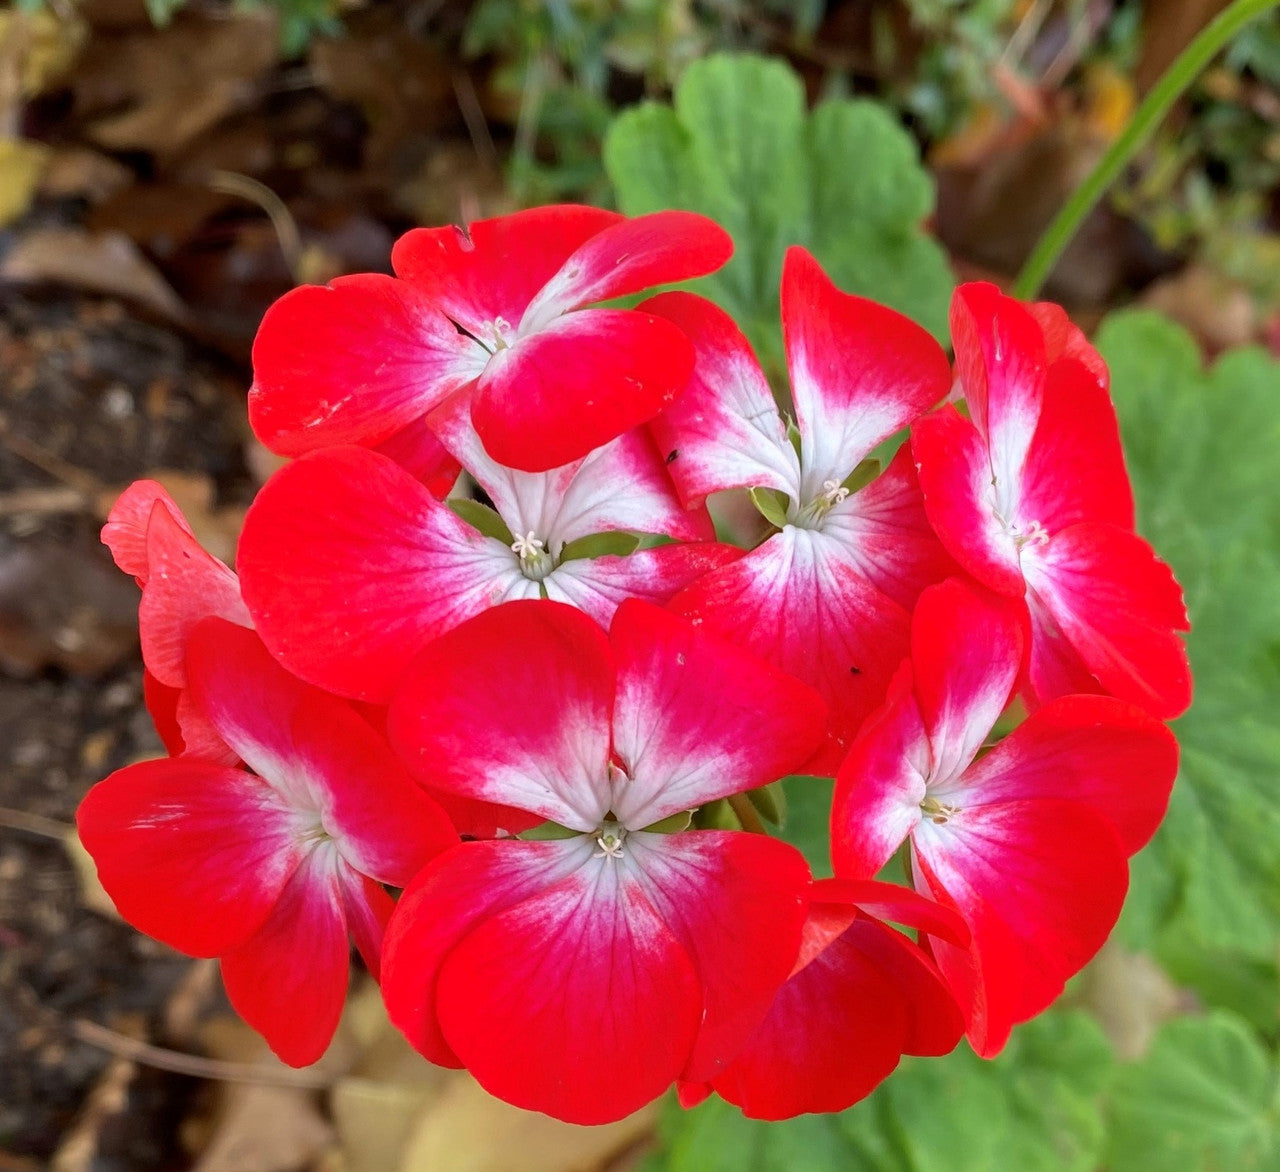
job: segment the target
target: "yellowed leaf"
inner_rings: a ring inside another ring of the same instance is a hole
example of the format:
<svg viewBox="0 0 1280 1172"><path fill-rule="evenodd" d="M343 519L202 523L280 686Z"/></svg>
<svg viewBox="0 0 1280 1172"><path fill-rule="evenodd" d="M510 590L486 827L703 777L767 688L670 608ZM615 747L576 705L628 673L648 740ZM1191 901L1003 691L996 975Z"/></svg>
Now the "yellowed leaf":
<svg viewBox="0 0 1280 1172"><path fill-rule="evenodd" d="M6 226L22 216L28 209L38 186L49 156L48 148L42 144L22 139L0 139L0 227Z"/></svg>

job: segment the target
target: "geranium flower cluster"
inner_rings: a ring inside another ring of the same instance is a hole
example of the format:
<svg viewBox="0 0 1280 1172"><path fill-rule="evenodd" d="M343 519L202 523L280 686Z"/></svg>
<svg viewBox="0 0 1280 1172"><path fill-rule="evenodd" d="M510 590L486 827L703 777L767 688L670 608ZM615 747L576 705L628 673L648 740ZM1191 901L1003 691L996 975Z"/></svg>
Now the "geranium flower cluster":
<svg viewBox="0 0 1280 1172"><path fill-rule="evenodd" d="M676 1083L686 1105L715 1092L760 1119L844 1108L868 1093L907 1054L945 1054L963 1037L990 1057L1094 955L1117 920L1129 859L1156 830L1176 772L1177 745L1164 723L1189 705L1185 608L1172 573L1138 534L1103 362L1058 308L1017 303L984 283L958 289L952 316L953 365L933 337L894 310L838 290L804 249L787 253L780 294L789 386L773 388L730 316L695 293L667 292L627 309L600 304L713 271L730 256L731 241L711 220L680 211L633 218L581 207L548 207L470 225L409 232L392 253L396 276L360 275L289 293L268 312L255 347L250 419L265 445L288 457L248 510L234 572L202 550L173 501L152 481L131 486L103 530L118 565L138 580L147 701L171 757L114 772L84 799L79 830L120 913L141 929L191 955L220 958L229 1000L289 1064L314 1062L332 1038L344 1003L351 941L381 984L390 1018L431 1062L466 1069L508 1102L583 1124L622 1118ZM800 852L762 829L763 788L790 774L833 776L832 878L814 879ZM770 530L749 551L716 540L707 499L747 489Z"/></svg>

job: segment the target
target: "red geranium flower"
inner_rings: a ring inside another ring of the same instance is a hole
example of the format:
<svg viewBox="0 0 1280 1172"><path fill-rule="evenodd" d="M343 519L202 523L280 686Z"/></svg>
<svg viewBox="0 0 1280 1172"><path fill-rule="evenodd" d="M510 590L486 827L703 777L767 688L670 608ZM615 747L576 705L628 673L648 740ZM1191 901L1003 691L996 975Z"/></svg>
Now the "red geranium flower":
<svg viewBox="0 0 1280 1172"><path fill-rule="evenodd" d="M685 394L651 426L686 503L701 503L710 492L747 487L786 494L786 525L745 557L700 579L672 600L671 608L738 642L820 690L830 708L829 738L808 770L833 774L864 717L882 701L892 674L906 652L911 609L921 589L954 570L927 521L909 454L902 451L882 476L852 492L846 484L875 446L941 400L951 385L950 367L939 345L920 327L888 308L839 291L805 250L792 247L785 261L780 299L799 451L745 338L727 315L701 298L676 292L650 300L644 307L673 319L692 338L698 355L694 377Z"/></svg>
<svg viewBox="0 0 1280 1172"><path fill-rule="evenodd" d="M805 913L809 871L795 848L763 835L705 830L663 833L695 807L771 782L807 758L820 737L824 715L821 697L802 684L651 605L633 600L621 605L608 635L579 611L548 601L515 602L487 612L430 645L413 667L391 707L389 732L413 774L431 788L524 810L561 827L559 840L466 842L431 863L404 893L388 932L383 988L391 1018L422 1053L441 1065L466 1066L486 1089L514 1104L578 1123L602 1123L636 1111L679 1077L699 1081L714 1077L744 1044L795 962Z"/></svg>
<svg viewBox="0 0 1280 1172"><path fill-rule="evenodd" d="M973 934L967 949L934 936L931 950L965 1010L969 1038L980 1055L992 1056L1004 1046L1013 1025L1045 1009L1102 944L1118 917L1128 883L1126 859L1146 843L1163 817L1177 767L1177 743L1166 727L1133 705L1100 695L1067 696L1044 706L984 756L983 744L1014 693L1023 661L1024 621L1015 603L954 579L925 591L913 617L911 658L895 679L884 707L869 719L838 775L832 813L832 852L837 875L871 878L909 837L915 888L960 913Z"/></svg>
<svg viewBox="0 0 1280 1172"><path fill-rule="evenodd" d="M1191 677L1184 643L1176 632L1189 629L1182 593L1170 569L1133 530L1133 501L1101 358L1060 316L1042 308L1036 315L989 284L970 284L958 289L951 312L956 364L972 420L949 407L914 424L911 441L929 518L949 552L980 581L1002 594L1023 599L1032 623L1026 693L1034 705L1071 692L1106 692L1138 704L1163 720L1179 716L1191 702Z"/></svg>
<svg viewBox="0 0 1280 1172"><path fill-rule="evenodd" d="M223 740L253 772L188 756L134 764L113 774L90 790L77 812L79 834L121 916L140 929L189 955L219 957L230 1002L286 1062L301 1066L316 1060L329 1044L341 1013L348 981L350 935L375 976L379 969L383 931L393 904L381 883L404 886L427 861L459 840L442 811L411 779L370 725L343 702L296 680L275 663L252 631L211 617L190 632L186 661L187 685L195 703Z"/></svg>
<svg viewBox="0 0 1280 1172"><path fill-rule="evenodd" d="M503 465L541 472L575 460L654 415L684 388L693 365L692 349L677 327L663 319L635 310L582 308L658 285L704 275L720 267L732 253L732 240L713 221L692 213L671 211L631 219L588 207L553 206L455 227L415 230L398 240L391 257L398 278L374 274L338 278L325 287L303 287L288 293L267 312L255 341L250 416L257 435L274 451L291 456L346 442L376 447L457 392L469 388L473 422L489 453Z"/></svg>

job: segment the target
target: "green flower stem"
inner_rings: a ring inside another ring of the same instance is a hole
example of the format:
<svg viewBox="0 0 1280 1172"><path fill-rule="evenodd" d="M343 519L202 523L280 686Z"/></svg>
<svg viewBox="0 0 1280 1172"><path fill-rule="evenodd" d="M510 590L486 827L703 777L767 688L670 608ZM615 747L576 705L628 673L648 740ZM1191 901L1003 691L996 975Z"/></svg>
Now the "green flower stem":
<svg viewBox="0 0 1280 1172"><path fill-rule="evenodd" d="M1280 0L1236 0L1203 29L1156 83L1095 169L1072 194L1041 237L1013 287L1014 295L1025 300L1035 296L1082 222L1163 119L1172 106L1223 47L1250 21L1280 4Z"/></svg>

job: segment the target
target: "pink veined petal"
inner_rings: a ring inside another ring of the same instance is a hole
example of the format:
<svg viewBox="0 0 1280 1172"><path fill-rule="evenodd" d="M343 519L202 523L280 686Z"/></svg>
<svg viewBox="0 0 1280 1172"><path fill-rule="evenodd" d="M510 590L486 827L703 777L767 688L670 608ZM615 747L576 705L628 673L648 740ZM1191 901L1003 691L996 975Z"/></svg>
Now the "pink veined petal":
<svg viewBox="0 0 1280 1172"><path fill-rule="evenodd" d="M1018 508L1027 453L1041 414L1047 367L1044 336L1027 308L988 283L972 282L957 288L951 308L951 328L956 357L956 368L974 424L987 445L996 503L1001 513L1009 520Z"/></svg>
<svg viewBox="0 0 1280 1172"><path fill-rule="evenodd" d="M381 957L385 933L396 903L383 887L375 881L344 866L338 866L337 873L340 889L342 912L347 927L365 964L376 982L380 979Z"/></svg>
<svg viewBox="0 0 1280 1172"><path fill-rule="evenodd" d="M332 840L345 863L379 881L403 887L430 859L459 840L443 811L413 782L382 737L345 702L293 677L275 662L256 635L212 618L194 630L188 660L192 694L224 740L260 775Z"/></svg>
<svg viewBox="0 0 1280 1172"><path fill-rule="evenodd" d="M335 869L341 865L332 846L316 846L293 876L266 922L248 941L223 956L221 966L227 996L236 1012L263 1036L277 1056L288 1065L301 1068L321 1058L338 1026L348 985L350 945L342 907L342 891Z"/></svg>
<svg viewBox="0 0 1280 1172"><path fill-rule="evenodd" d="M426 486L436 499L444 500L453 489L461 472L461 465L437 437L425 416L410 423L373 449L389 457ZM458 402L465 412L466 394L452 396L446 403Z"/></svg>
<svg viewBox="0 0 1280 1172"><path fill-rule="evenodd" d="M149 561L147 549L147 532L154 506L159 502L167 509L176 525L194 539L190 526L169 493L155 480L134 481L116 500L101 531L101 540L109 549L118 568L134 577L144 587L149 574Z"/></svg>
<svg viewBox="0 0 1280 1172"><path fill-rule="evenodd" d="M437 986L440 968L452 950L477 924L543 890L552 887L590 861L596 845L592 839L577 837L558 841L496 841L464 843L432 861L405 890L397 904L386 933L382 967L382 991L390 1019L417 1050L435 1064L455 1068L463 1065L441 1032L437 1011Z"/></svg>
<svg viewBox="0 0 1280 1172"><path fill-rule="evenodd" d="M1038 522L1051 534L1080 521L1103 521L1131 530L1134 524L1134 499L1123 456L1115 409L1105 386L1080 363L1069 359L1055 364L1049 369L1042 410L1027 454L1020 496L1020 517Z"/></svg>
<svg viewBox="0 0 1280 1172"><path fill-rule="evenodd" d="M920 822L930 763L929 743L913 691L910 663L905 664L892 682L884 706L867 720L836 775L831 817L831 846L833 863L838 876L866 880L877 874Z"/></svg>
<svg viewBox="0 0 1280 1172"><path fill-rule="evenodd" d="M610 806L618 820L631 829L643 828L673 814L764 785L797 770L819 745L826 709L817 692L729 642L697 629L687 621L647 603L631 600L619 607L609 634L617 666L617 694L613 709L613 753L627 776L615 784Z"/></svg>
<svg viewBox="0 0 1280 1172"><path fill-rule="evenodd" d="M1087 805L1116 829L1129 856L1147 844L1164 816L1178 765L1178 744L1169 728L1134 705L1104 696L1068 696L1057 699L1035 713L968 770L964 778L963 801L965 808L1020 799L1049 798L1077 801Z"/></svg>
<svg viewBox="0 0 1280 1172"><path fill-rule="evenodd" d="M575 605L606 628L611 622L618 607L629 597L665 606L674 595L705 575L740 558L743 552L732 546L708 543L665 545L624 555L606 555L594 558L573 559L560 564L543 582L548 599Z"/></svg>
<svg viewBox="0 0 1280 1172"><path fill-rule="evenodd" d="M624 220L618 213L577 205L553 205L475 221L465 227L451 226L415 229L401 237L392 250L392 262L397 275L413 285L421 296L474 335L484 336L486 327L501 317L513 330L540 289L554 276L572 253L593 236Z"/></svg>
<svg viewBox="0 0 1280 1172"><path fill-rule="evenodd" d="M218 616L245 627L254 625L241 596L240 584L234 572L202 549L186 527L161 500L153 506L147 532L148 576L139 610L139 622L143 659L148 669L162 684L180 688L185 684L185 656L191 629L208 616Z"/></svg>
<svg viewBox="0 0 1280 1172"><path fill-rule="evenodd" d="M911 640L915 692L931 747L930 793L943 793L971 762L1011 698L1023 664L1024 624L1016 604L957 578L925 590L913 615Z"/></svg>
<svg viewBox="0 0 1280 1172"><path fill-rule="evenodd" d="M952 383L949 363L939 344L922 328L888 307L839 291L808 252L794 245L786 254L781 290L783 329L797 423L800 430L805 497L813 499L827 480L843 481L878 443L907 425L946 396Z"/></svg>
<svg viewBox="0 0 1280 1172"><path fill-rule="evenodd" d="M682 508L663 463L649 436L642 430L631 431L575 461L544 473L523 472L500 465L486 453L473 427L466 402L458 399L434 413L431 421L442 441L480 484L513 534L535 533L555 555L563 545L582 537L618 530L667 535L688 541L714 538L714 529L705 509L694 510Z"/></svg>
<svg viewBox="0 0 1280 1172"><path fill-rule="evenodd" d="M649 425L683 501L701 505L709 494L733 488L762 487L778 490L797 500L800 493L800 463L767 381L750 344L730 316L711 302L692 294L675 291L649 299L640 306L643 311L667 318L681 328L695 346L696 360L693 375L685 391Z"/></svg>
<svg viewBox="0 0 1280 1172"><path fill-rule="evenodd" d="M1113 827L1080 802L1049 798L967 807L941 824L925 819L912 837L929 886L943 891L972 928L971 958L944 942L934 941L935 957L968 1012L970 1041L981 1056L991 1057L1002 1048L1013 1025L1038 1013L1060 994L1066 982L1098 951L1117 920L1128 882L1124 850ZM974 977L963 972L973 965L982 996L964 1005L965 986L972 988ZM981 1018L972 1013L976 1003L984 1008Z"/></svg>
<svg viewBox="0 0 1280 1172"><path fill-rule="evenodd" d="M959 567L946 551L929 523L910 446L904 443L881 476L834 506L822 523L822 530L845 545L862 575L880 591L908 610L913 608L922 590L959 572Z"/></svg>
<svg viewBox="0 0 1280 1172"><path fill-rule="evenodd" d="M312 454L278 471L260 491L247 516L239 545L242 587L256 627L273 655L297 676L340 695L386 704L410 659L429 641L477 613L537 586L520 574L510 549L472 529L389 458L355 447Z"/></svg>
<svg viewBox="0 0 1280 1172"><path fill-rule="evenodd" d="M675 324L634 310L590 309L566 315L494 355L480 379L472 405L472 421L487 452L499 463L528 472L543 472L586 456L591 450L652 419L686 387L694 365L693 346Z"/></svg>
<svg viewBox="0 0 1280 1172"><path fill-rule="evenodd" d="M587 305L644 291L651 287L699 277L719 269L733 254L733 242L729 234L711 219L692 212L668 210L624 220L601 231L582 244L539 292L527 309L519 326L522 336L544 328L558 316Z"/></svg>
<svg viewBox="0 0 1280 1172"><path fill-rule="evenodd" d="M433 642L413 663L391 706L388 723L389 736L412 774L425 786L479 800L517 807L582 832L596 829L609 809L609 719L614 696L614 659L603 631L591 618L561 603L536 600L512 603L490 610Z"/></svg>
<svg viewBox="0 0 1280 1172"><path fill-rule="evenodd" d="M916 421L912 428L910 446L917 468L927 517L947 552L981 583L1013 598L1023 594L1025 586L1016 546L996 516L988 454L976 427L949 405Z"/></svg>
<svg viewBox="0 0 1280 1172"><path fill-rule="evenodd" d="M790 845L765 836L735 832L695 831L676 834L631 833L622 847L630 856L646 897L694 963L702 988L704 1008L698 1037L680 1078L699 1081L713 1078L734 1058L763 1017L794 962L805 917L810 876L804 858Z"/></svg>
<svg viewBox="0 0 1280 1172"><path fill-rule="evenodd" d="M1192 682L1185 644L1176 632L1189 628L1181 589L1169 568L1140 536L1110 524L1080 523L1051 536L1049 542L1024 550L1023 561L1028 583L1089 670L1109 693L1137 704L1164 721L1178 717L1191 703ZM1053 697L1041 694L1041 703Z"/></svg>
<svg viewBox="0 0 1280 1172"><path fill-rule="evenodd" d="M507 1102L575 1124L599 1124L617 1120L644 1106L672 1084L686 1062L698 1029L703 1003L694 964L647 899L629 867L608 859L593 859L557 884L483 920L449 952L439 971L437 998L440 1026L453 1049L484 1089Z"/></svg>
<svg viewBox="0 0 1280 1172"><path fill-rule="evenodd" d="M842 543L819 531L788 526L741 559L698 580L671 600L670 609L733 641L814 687L828 705L828 737L814 758L804 764L804 771L833 776L864 719L883 701L888 684L908 650L910 614L865 580Z"/></svg>
<svg viewBox="0 0 1280 1172"><path fill-rule="evenodd" d="M1079 653L1059 627L1057 621L1033 588L1028 587L1026 594L1029 618L1029 651L1027 668L1021 691L1028 708L1033 710L1049 699L1058 696L1101 693L1105 690L1084 662Z"/></svg>
<svg viewBox="0 0 1280 1172"><path fill-rule="evenodd" d="M292 815L264 781L242 771L186 757L139 763L117 771L91 789L76 812L80 839L95 861L102 884L125 919L139 929L192 956L218 956L247 939L262 925L303 856Z"/></svg>
<svg viewBox="0 0 1280 1172"><path fill-rule="evenodd" d="M461 334L425 293L409 283L376 273L337 278L327 286L302 286L287 293L266 312L253 346L254 382L249 394L249 418L256 435L271 451L290 456L340 444L379 445L428 412L450 394L476 379L490 356L480 344Z"/></svg>

